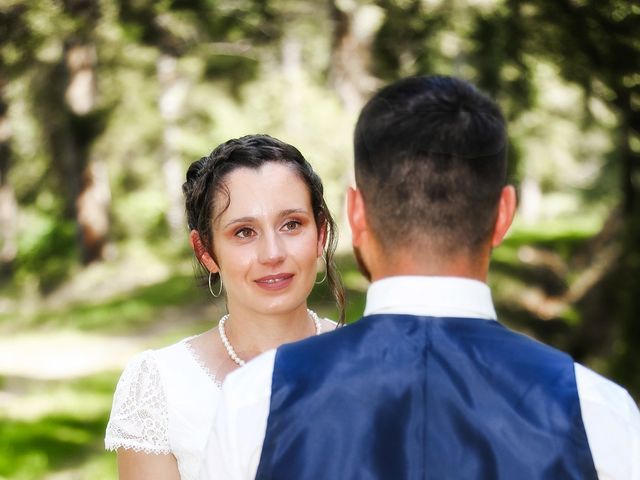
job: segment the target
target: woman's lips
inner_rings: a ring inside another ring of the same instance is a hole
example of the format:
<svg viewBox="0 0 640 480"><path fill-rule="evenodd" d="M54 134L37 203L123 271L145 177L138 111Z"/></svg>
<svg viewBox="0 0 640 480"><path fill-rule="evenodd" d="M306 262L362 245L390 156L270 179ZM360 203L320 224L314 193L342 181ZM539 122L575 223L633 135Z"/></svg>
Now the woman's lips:
<svg viewBox="0 0 640 480"><path fill-rule="evenodd" d="M279 274L271 275L260 278L254 281L258 286L266 290L272 291L276 290L280 290L285 288L290 285L294 276L293 274L287 273L283 273Z"/></svg>

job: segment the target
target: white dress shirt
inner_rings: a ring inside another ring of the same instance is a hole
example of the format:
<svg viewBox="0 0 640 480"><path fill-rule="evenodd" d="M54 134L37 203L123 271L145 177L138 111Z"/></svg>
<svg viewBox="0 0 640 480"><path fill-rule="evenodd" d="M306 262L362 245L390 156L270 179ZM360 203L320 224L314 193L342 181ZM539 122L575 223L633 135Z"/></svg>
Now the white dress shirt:
<svg viewBox="0 0 640 480"><path fill-rule="evenodd" d="M222 397L207 447L201 480L253 480L257 471L266 430L270 404L271 384L276 351L272 350L262 355L227 377L224 383ZM579 364L575 364L576 380L583 420L594 463L600 480L640 480L640 412L626 390ZM474 280L449 277L403 276L386 278L375 282L369 287L364 315L381 314L406 314L426 316L478 318L478 321L494 321L496 317L490 290L486 284Z"/></svg>

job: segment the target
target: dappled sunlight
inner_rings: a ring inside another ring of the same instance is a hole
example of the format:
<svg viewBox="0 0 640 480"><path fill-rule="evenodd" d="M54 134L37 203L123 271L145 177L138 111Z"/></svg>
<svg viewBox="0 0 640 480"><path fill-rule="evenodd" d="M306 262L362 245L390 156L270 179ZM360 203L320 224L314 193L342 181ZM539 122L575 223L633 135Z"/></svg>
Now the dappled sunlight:
<svg viewBox="0 0 640 480"><path fill-rule="evenodd" d="M359 109L376 88L403 75L452 74L471 80L499 102L509 126L509 179L518 187L520 208L512 229L493 254L489 281L501 322L564 350L640 395L640 322L640 252L638 98L640 9L631 2L444 0L378 2L375 6L363 1L279 2L220 0L213 2L124 2L94 0L75 2L5 2L0 8L0 228L0 480L116 480L115 454L103 452L102 439L118 374L135 353L211 329L226 311L224 300L210 297L205 280L195 278L181 187L187 166L227 139L258 132L276 136L300 149L324 182L324 197L341 230L337 262L347 290L346 318L353 323L362 313L368 284L354 264L344 206L346 186L354 184L352 135ZM313 290L308 305L324 317L335 318L336 310L326 282Z"/></svg>
<svg viewBox="0 0 640 480"><path fill-rule="evenodd" d="M143 348L144 342L134 338L105 336L68 331L60 332L25 333L0 337L0 376L12 376L25 377L40 380L58 380L78 378L104 371L121 369L129 358Z"/></svg>

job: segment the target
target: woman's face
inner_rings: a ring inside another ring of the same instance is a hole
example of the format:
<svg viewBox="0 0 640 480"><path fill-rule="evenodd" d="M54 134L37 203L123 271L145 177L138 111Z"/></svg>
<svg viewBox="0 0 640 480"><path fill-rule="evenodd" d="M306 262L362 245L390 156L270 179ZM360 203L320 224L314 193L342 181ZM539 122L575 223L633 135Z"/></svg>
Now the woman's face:
<svg viewBox="0 0 640 480"><path fill-rule="evenodd" d="M316 276L316 260L321 255L324 239L319 236L311 205L310 194L306 185L292 169L280 163L268 162L258 169L239 168L231 172L224 180L228 188L230 202L228 208L216 218L220 209L214 213L213 234L213 244L230 310L241 310L262 313L287 313L299 308L306 308L306 300L313 287ZM216 203L221 208L227 203L224 194L219 194Z"/></svg>

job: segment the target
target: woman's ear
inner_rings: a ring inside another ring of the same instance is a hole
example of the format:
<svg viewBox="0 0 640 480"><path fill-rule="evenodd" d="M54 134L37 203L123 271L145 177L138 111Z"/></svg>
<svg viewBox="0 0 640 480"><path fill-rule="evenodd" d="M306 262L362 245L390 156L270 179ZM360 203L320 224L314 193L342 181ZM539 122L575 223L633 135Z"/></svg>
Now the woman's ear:
<svg viewBox="0 0 640 480"><path fill-rule="evenodd" d="M219 269L216 263L208 252L205 248L201 238L197 230L191 230L190 235L190 243L198 261L211 273L217 273Z"/></svg>
<svg viewBox="0 0 640 480"><path fill-rule="evenodd" d="M327 223L325 222L323 226L319 229L318 235L317 252L317 257L319 257L323 255L327 240Z"/></svg>

